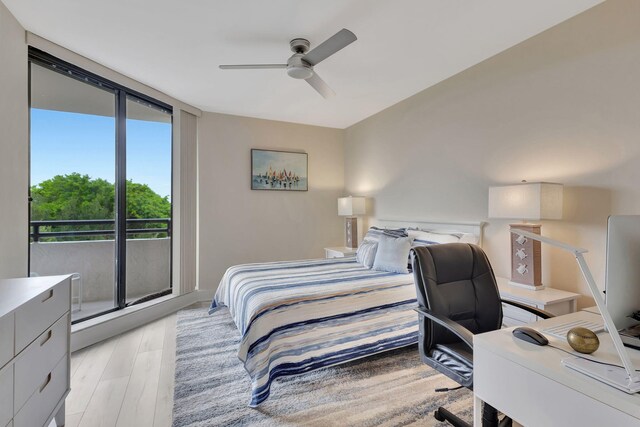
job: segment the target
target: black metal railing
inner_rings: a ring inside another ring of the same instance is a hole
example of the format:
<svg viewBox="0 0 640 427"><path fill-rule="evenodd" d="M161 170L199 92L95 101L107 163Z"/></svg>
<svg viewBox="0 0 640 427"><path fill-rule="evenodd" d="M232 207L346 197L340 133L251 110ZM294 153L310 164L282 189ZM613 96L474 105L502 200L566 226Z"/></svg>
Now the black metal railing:
<svg viewBox="0 0 640 427"><path fill-rule="evenodd" d="M96 220L53 220L31 221L30 234L32 242L37 242L43 239L62 238L74 238L76 241L83 237L106 237L115 236L115 220L111 219L98 219ZM151 237L171 237L171 218L146 218L144 219L127 219L127 236L136 238Z"/></svg>

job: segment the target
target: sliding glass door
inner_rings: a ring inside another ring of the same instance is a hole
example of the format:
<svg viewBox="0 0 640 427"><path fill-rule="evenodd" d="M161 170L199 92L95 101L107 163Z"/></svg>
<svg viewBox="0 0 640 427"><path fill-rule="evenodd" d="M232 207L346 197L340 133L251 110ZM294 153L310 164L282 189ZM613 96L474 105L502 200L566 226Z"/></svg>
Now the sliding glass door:
<svg viewBox="0 0 640 427"><path fill-rule="evenodd" d="M170 236L171 224L171 201L172 175L171 170L172 148L172 115L134 96L127 96L126 107L127 120L126 124L127 216L127 243L126 300L127 304L145 301L151 297L171 292L171 240Z"/></svg>
<svg viewBox="0 0 640 427"><path fill-rule="evenodd" d="M170 107L61 61L35 49L30 49L30 254L30 275L72 274L72 320L76 322L154 298L171 292L171 191L172 115Z"/></svg>
<svg viewBox="0 0 640 427"><path fill-rule="evenodd" d="M31 220L30 275L73 274L73 318L77 319L115 309L115 235L114 230L115 210L115 139L116 131L115 108L116 95L114 91L92 86L36 64L31 64L31 151Z"/></svg>

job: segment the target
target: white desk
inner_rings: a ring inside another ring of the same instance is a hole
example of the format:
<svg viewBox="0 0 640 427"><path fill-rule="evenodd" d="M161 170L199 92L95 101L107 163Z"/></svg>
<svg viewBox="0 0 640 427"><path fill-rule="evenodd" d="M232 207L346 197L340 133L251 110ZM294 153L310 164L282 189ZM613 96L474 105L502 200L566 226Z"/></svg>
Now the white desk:
<svg viewBox="0 0 640 427"><path fill-rule="evenodd" d="M592 313L599 314L600 313L597 307L598 306L592 306L590 307L584 308L580 311L584 311Z"/></svg>
<svg viewBox="0 0 640 427"><path fill-rule="evenodd" d="M568 357L566 353L548 346L537 346L512 337L512 327L474 336L474 425L481 426L481 401L487 402L524 426L640 426L640 394L630 395L561 365L561 359ZM600 315L583 311L534 323L530 326L540 330L544 327L565 322L572 319L599 320ZM620 365L608 333L599 333L601 347L592 355ZM628 349L635 367L640 368L640 351ZM566 341L548 337L551 344L571 350Z"/></svg>

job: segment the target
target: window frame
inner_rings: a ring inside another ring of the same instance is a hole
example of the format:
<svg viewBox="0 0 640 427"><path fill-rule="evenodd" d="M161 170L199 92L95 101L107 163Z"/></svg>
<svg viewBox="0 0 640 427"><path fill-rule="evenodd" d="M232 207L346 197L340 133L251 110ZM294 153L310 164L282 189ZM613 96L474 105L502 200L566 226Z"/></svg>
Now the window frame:
<svg viewBox="0 0 640 427"><path fill-rule="evenodd" d="M32 63L98 88L113 91L115 98L115 122L116 132L114 141L116 154L115 187L115 277L114 308L74 320L70 323L75 324L126 308L126 257L127 249L126 208L126 144L127 98L135 98L137 102L171 116L171 216L168 226L168 236L171 240L169 245L170 253L169 292L173 292L173 266L174 256L173 251L174 199L174 151L175 147L174 132L175 119L172 106L140 92L103 77L63 60L33 46L29 46L28 51L29 149L28 175L29 173L28 196L29 205L28 214L29 229L31 222L31 142L31 67ZM29 243L27 258L29 269L31 264L31 251ZM157 293L156 298L165 295L167 291ZM29 231L26 237L29 241Z"/></svg>

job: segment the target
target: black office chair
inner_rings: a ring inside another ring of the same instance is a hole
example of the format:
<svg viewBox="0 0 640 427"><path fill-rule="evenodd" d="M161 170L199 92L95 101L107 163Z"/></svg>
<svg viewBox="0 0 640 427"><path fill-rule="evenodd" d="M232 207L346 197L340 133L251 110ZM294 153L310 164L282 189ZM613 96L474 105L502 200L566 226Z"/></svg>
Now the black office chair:
<svg viewBox="0 0 640 427"><path fill-rule="evenodd" d="M473 335L500 329L502 324L502 302L525 310L545 319L554 316L548 312L512 301L501 300L492 268L483 250L475 245L460 243L452 243L413 248L411 257L419 307L415 310L419 313L419 349L422 361L467 388L473 389ZM485 403L483 409L483 426L511 426L511 420L506 416L499 423L497 410ZM440 406L435 412L434 417L440 421L448 421L456 427L470 426L454 414Z"/></svg>

